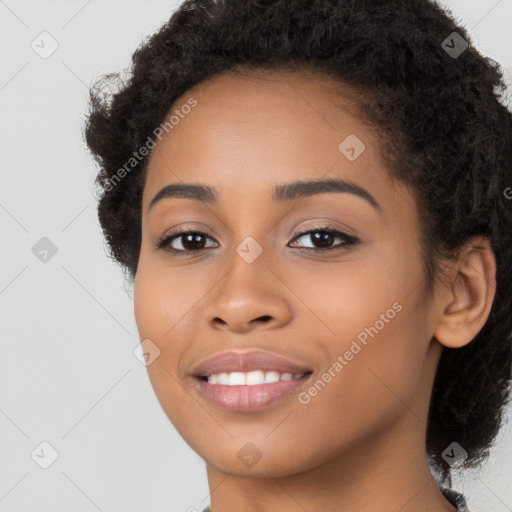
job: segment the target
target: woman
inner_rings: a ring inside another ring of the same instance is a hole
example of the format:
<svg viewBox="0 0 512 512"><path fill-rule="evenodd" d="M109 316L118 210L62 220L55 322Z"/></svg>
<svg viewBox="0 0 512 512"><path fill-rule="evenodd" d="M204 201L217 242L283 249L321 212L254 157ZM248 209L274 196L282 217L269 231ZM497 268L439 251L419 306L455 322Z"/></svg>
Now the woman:
<svg viewBox="0 0 512 512"><path fill-rule="evenodd" d="M91 91L91 109L86 128L86 140L99 165L99 217L112 257L123 267L134 286L135 316L151 382L164 412L184 439L206 462L212 512L257 511L468 511L465 496L451 488L451 469L478 467L499 430L511 380L512 114L499 102L504 85L499 65L476 52L466 31L429 0L249 0L188 0L134 54L130 79L109 93L117 78L110 74Z"/></svg>

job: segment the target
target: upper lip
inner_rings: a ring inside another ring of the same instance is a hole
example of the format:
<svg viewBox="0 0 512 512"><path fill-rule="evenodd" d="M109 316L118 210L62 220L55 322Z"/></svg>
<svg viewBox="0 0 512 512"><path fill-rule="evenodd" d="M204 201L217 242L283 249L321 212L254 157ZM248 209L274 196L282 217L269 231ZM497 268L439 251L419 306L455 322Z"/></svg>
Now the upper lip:
<svg viewBox="0 0 512 512"><path fill-rule="evenodd" d="M299 363L295 362L271 352L258 350L251 350L249 351L231 351L222 353L208 358L193 368L192 374L197 377L202 377L214 374L222 373L241 372L248 372L254 370L273 371L277 371L281 373L291 373L295 375L306 373L311 371L311 369Z"/></svg>

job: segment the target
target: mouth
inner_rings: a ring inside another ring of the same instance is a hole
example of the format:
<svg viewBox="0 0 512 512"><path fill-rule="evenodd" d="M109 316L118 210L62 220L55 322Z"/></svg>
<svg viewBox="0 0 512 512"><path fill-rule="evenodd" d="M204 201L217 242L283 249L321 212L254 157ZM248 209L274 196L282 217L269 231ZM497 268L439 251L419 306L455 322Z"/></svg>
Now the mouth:
<svg viewBox="0 0 512 512"><path fill-rule="evenodd" d="M194 376L201 396L209 402L226 411L247 413L258 411L277 403L291 398L300 388L305 386L311 380L312 371L301 373L280 372L271 370L255 370L247 372L224 372L207 375Z"/></svg>
<svg viewBox="0 0 512 512"><path fill-rule="evenodd" d="M199 379L211 384L215 384L231 386L250 385L248 386L267 384L282 381L289 381L299 379L305 375L313 373L310 371L296 374L288 372L281 372L273 370L254 370L247 372L224 372L201 376L195 376Z"/></svg>
<svg viewBox="0 0 512 512"><path fill-rule="evenodd" d="M294 392L305 385L311 378L313 369L300 362L270 351L256 349L244 350L233 350L217 354L202 361L191 370L190 374L194 379L196 386L201 398L211 405L233 412L251 412L260 410L271 405L291 398Z"/></svg>

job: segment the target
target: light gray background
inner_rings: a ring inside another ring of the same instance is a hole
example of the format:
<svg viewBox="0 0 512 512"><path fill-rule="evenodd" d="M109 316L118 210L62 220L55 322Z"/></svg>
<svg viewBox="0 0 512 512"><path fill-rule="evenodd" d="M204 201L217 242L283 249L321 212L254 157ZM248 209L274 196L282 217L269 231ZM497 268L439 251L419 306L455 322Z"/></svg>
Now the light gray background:
<svg viewBox="0 0 512 512"><path fill-rule="evenodd" d="M162 411L149 382L145 368L131 352L139 342L134 320L131 292L125 287L120 270L106 256L96 215L92 184L97 170L80 136L87 104L88 86L101 74L124 69L138 44L165 22L178 5L177 1L50 1L0 0L1 53L0 58L0 228L2 233L0 279L0 511L133 512L202 510L209 502L204 463L182 440ZM500 62L512 82L512 1L452 0L443 2L469 30L479 51ZM512 434L507 423L483 472L469 472L453 486L465 493L471 512L512 511ZM60 47L49 57L43 60L30 46L43 30L49 32ZM32 248L42 237L48 237L59 251L44 264L32 252ZM43 469L31 458L41 461L51 453L40 442L51 443L59 457L48 469Z"/></svg>

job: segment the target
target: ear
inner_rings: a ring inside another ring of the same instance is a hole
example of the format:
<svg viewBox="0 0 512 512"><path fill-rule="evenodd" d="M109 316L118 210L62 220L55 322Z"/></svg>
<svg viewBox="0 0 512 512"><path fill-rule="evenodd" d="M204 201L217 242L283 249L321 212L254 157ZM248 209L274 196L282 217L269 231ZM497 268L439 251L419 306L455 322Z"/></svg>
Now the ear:
<svg viewBox="0 0 512 512"><path fill-rule="evenodd" d="M496 287L496 261L488 238L476 237L471 239L463 250L454 268L451 283L440 295L442 311L434 336L441 344L450 348L459 348L471 342L487 321L495 295Z"/></svg>

